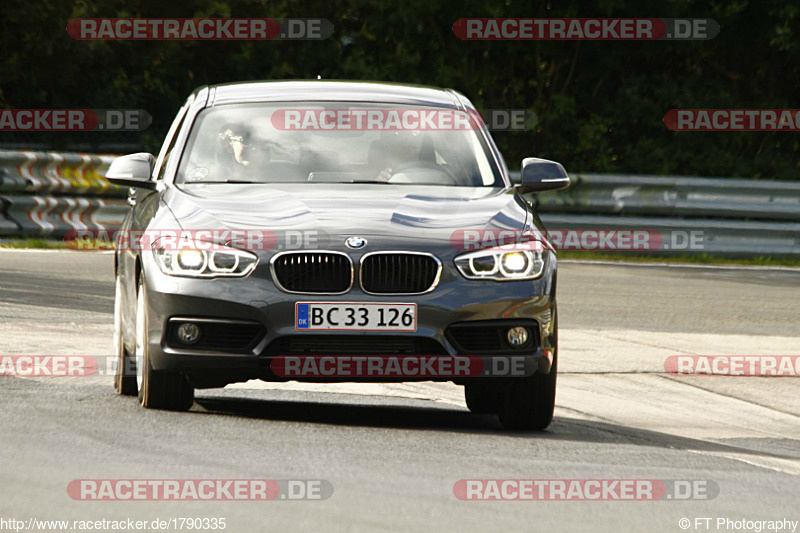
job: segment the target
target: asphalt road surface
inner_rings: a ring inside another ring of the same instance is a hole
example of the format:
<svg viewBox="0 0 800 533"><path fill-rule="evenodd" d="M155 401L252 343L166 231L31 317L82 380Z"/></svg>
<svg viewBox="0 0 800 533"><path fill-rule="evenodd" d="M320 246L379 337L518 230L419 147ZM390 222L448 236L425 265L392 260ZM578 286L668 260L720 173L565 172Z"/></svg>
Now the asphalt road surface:
<svg viewBox="0 0 800 533"><path fill-rule="evenodd" d="M559 272L560 370L555 421L545 433L504 432L493 417L471 415L463 404L461 387L446 383L325 385L249 383L199 392L189 414L142 410L132 398L115 395L109 375L80 378L0 378L0 529L10 529L7 520L69 520L69 526L49 530L73 530L71 521L225 518L226 531L495 531L604 532L755 531L737 527L737 521L800 520L800 378L670 376L663 363L671 355L800 355L800 271L561 263ZM111 351L113 292L111 254L0 250L0 355L108 355ZM87 501L73 499L67 489L71 481L84 479L224 479L323 480L334 491L323 500L223 501ZM670 488L676 479L697 487L689 500L676 493L657 501L463 501L454 496L454 486L466 479L583 480L587 479L660 480Z"/></svg>

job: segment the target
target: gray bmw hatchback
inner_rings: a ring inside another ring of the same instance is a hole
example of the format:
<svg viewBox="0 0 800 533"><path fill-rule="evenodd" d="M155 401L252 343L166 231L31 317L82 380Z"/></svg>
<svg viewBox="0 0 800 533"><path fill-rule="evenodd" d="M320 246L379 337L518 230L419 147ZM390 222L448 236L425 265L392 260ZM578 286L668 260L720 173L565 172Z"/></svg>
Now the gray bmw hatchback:
<svg viewBox="0 0 800 533"><path fill-rule="evenodd" d="M544 429L552 420L556 392L558 323L556 300L557 256L528 195L569 186L569 179L561 164L541 159L525 158L519 183L513 185L502 157L474 106L462 94L446 89L379 83L316 81L227 83L194 90L178 113L157 157L143 153L116 158L106 174L111 182L130 187L129 211L116 238L115 346L118 360L115 387L120 394L137 395L143 407L187 411L193 404L194 390L250 380L336 382L451 381L464 386L467 406L475 413L496 414L505 428Z"/></svg>

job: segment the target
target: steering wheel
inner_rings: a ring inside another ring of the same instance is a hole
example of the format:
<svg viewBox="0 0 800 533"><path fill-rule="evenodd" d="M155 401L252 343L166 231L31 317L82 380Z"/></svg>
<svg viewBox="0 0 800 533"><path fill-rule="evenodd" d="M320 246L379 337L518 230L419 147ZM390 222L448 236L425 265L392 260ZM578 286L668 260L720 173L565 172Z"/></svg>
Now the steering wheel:
<svg viewBox="0 0 800 533"><path fill-rule="evenodd" d="M423 160L418 160L416 161L412 161L401 165L393 171L392 178L396 175L402 173L406 170L413 169L421 169L434 170L447 175L452 185L458 185L458 178L447 168L432 162Z"/></svg>

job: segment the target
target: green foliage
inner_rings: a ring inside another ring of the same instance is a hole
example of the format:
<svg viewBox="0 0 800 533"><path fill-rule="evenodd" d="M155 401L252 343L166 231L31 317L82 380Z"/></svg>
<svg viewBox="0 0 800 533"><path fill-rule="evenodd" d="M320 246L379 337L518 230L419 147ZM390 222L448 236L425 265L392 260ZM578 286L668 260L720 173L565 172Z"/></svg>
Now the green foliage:
<svg viewBox="0 0 800 533"><path fill-rule="evenodd" d="M796 133L671 132L663 125L663 115L672 108L796 108L800 77L800 8L791 0L688 0L665 2L647 0L564 1L411 0L394 4L355 0L245 0L190 0L171 4L153 0L41 0L5 0L0 28L0 105L9 108L144 108L155 118L151 129L139 134L84 134L79 141L93 143L132 142L154 152L182 101L196 86L237 80L317 78L398 81L456 88L469 97L477 107L533 109L539 119L533 131L500 133L494 135L513 169L523 157L533 155L560 160L571 171L754 177L765 179L798 179L800 141ZM621 17L713 17L721 26L720 34L712 41L539 42L461 41L453 35L452 24L462 17ZM334 36L326 41L221 42L119 41L75 41L64 31L69 20L80 17L320 17L332 21ZM56 147L74 143L78 134L39 133L34 140ZM0 134L0 144L15 141L7 134Z"/></svg>

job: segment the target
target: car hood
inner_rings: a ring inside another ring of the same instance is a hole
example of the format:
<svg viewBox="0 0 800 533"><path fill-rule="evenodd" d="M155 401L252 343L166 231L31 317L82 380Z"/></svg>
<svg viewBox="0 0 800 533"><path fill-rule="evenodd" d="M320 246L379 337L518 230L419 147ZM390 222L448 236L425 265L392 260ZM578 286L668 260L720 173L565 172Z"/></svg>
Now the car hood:
<svg viewBox="0 0 800 533"><path fill-rule="evenodd" d="M377 240L387 246L402 244L406 246L416 243L423 248L436 241L449 243L454 233L460 230L508 229L521 231L529 221L524 205L511 189L368 184L364 185L342 184L302 184L241 185L231 184L194 185L166 189L164 199L183 229L269 230L279 235L287 231L317 232L321 239L331 239L331 244L343 244L341 237L358 236Z"/></svg>

